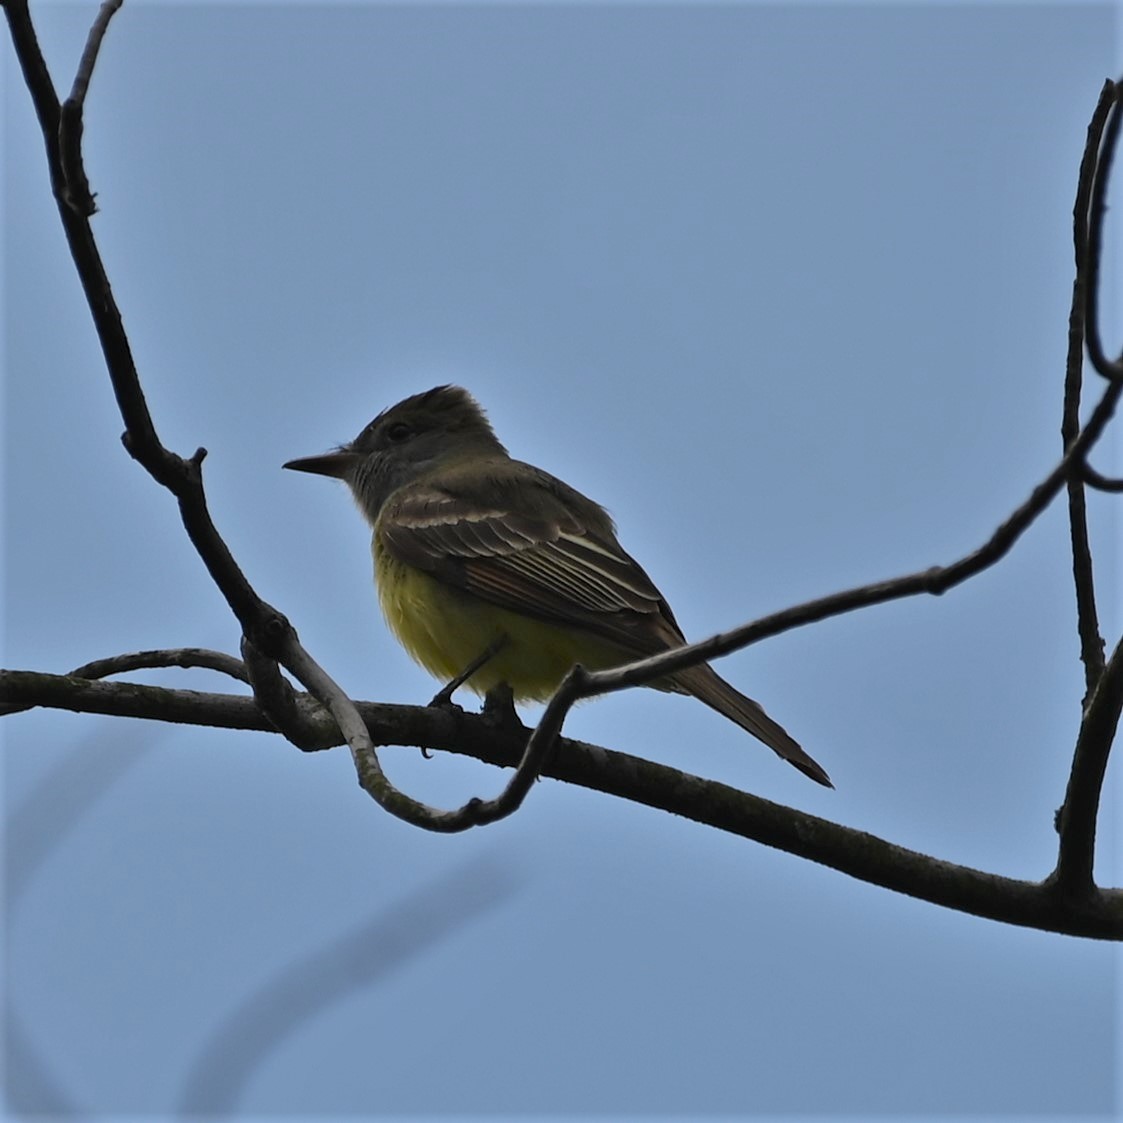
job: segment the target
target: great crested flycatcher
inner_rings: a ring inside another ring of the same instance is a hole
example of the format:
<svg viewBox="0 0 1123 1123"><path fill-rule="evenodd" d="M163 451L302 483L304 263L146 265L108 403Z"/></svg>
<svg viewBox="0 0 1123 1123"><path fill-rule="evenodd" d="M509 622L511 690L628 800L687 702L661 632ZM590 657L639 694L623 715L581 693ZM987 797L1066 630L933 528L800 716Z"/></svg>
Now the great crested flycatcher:
<svg viewBox="0 0 1123 1123"><path fill-rule="evenodd" d="M547 472L510 457L477 402L460 386L441 386L404 400L378 415L355 440L325 455L290 461L284 467L345 480L373 532L372 548L378 596L387 622L411 656L437 677L453 681L469 671L464 683L480 695L505 682L518 700L546 700L576 662L592 670L618 666L686 643L667 602L638 563L619 544L611 518L603 508ZM814 781L832 787L828 774L755 702L736 690L704 663L652 683L658 689L693 695L758 738Z"/></svg>

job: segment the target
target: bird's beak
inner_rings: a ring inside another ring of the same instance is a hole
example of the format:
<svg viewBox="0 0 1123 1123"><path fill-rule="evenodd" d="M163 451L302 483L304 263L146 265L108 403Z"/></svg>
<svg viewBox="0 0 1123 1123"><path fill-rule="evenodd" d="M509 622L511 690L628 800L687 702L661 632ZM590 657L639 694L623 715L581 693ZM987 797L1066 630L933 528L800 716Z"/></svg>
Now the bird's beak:
<svg viewBox="0 0 1123 1123"><path fill-rule="evenodd" d="M350 469L361 457L356 453L347 449L340 449L333 452L317 456L293 460L283 464L284 468L340 479L345 479Z"/></svg>

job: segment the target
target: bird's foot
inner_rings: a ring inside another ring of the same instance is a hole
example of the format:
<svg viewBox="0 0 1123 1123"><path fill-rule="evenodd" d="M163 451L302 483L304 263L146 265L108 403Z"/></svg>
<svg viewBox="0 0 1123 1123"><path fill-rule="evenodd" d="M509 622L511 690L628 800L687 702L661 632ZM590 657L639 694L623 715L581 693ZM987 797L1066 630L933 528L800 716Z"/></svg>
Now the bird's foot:
<svg viewBox="0 0 1123 1123"><path fill-rule="evenodd" d="M526 728L519 718L515 708L512 689L506 682L494 686L485 696L482 712L483 719L495 729L513 732L526 732Z"/></svg>
<svg viewBox="0 0 1123 1123"><path fill-rule="evenodd" d="M463 714L463 707L453 700L453 695L455 691L462 683L455 678L434 695L427 705L431 708L444 709Z"/></svg>
<svg viewBox="0 0 1123 1123"><path fill-rule="evenodd" d="M462 707L452 701L452 696L456 690L466 682L505 646L507 639L505 635L497 638L459 674L450 681L434 696L429 705L435 708L453 709L462 713Z"/></svg>

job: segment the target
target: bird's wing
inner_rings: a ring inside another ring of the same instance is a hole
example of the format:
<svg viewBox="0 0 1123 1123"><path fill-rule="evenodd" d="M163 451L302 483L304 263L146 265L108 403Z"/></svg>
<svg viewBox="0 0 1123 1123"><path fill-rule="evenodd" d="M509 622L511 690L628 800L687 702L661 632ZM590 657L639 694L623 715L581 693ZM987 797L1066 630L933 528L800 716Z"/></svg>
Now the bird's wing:
<svg viewBox="0 0 1123 1123"><path fill-rule="evenodd" d="M525 514L501 503L482 506L439 487L412 485L390 501L379 518L378 536L382 546L396 559L501 607L545 620L583 628L642 656L685 642L668 606L646 573L602 527L594 527L551 492L543 493L543 513Z"/></svg>

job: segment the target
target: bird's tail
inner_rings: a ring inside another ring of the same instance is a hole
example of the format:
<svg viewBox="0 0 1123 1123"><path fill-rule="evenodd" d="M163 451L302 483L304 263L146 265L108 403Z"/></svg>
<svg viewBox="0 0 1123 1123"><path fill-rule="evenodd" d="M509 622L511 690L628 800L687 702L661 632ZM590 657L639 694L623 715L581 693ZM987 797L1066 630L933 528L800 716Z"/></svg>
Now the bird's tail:
<svg viewBox="0 0 1123 1123"><path fill-rule="evenodd" d="M746 730L811 779L825 786L834 788L825 770L804 751L797 742L754 701L741 693L718 675L710 666L703 664L677 673L671 678L676 687L692 695Z"/></svg>

